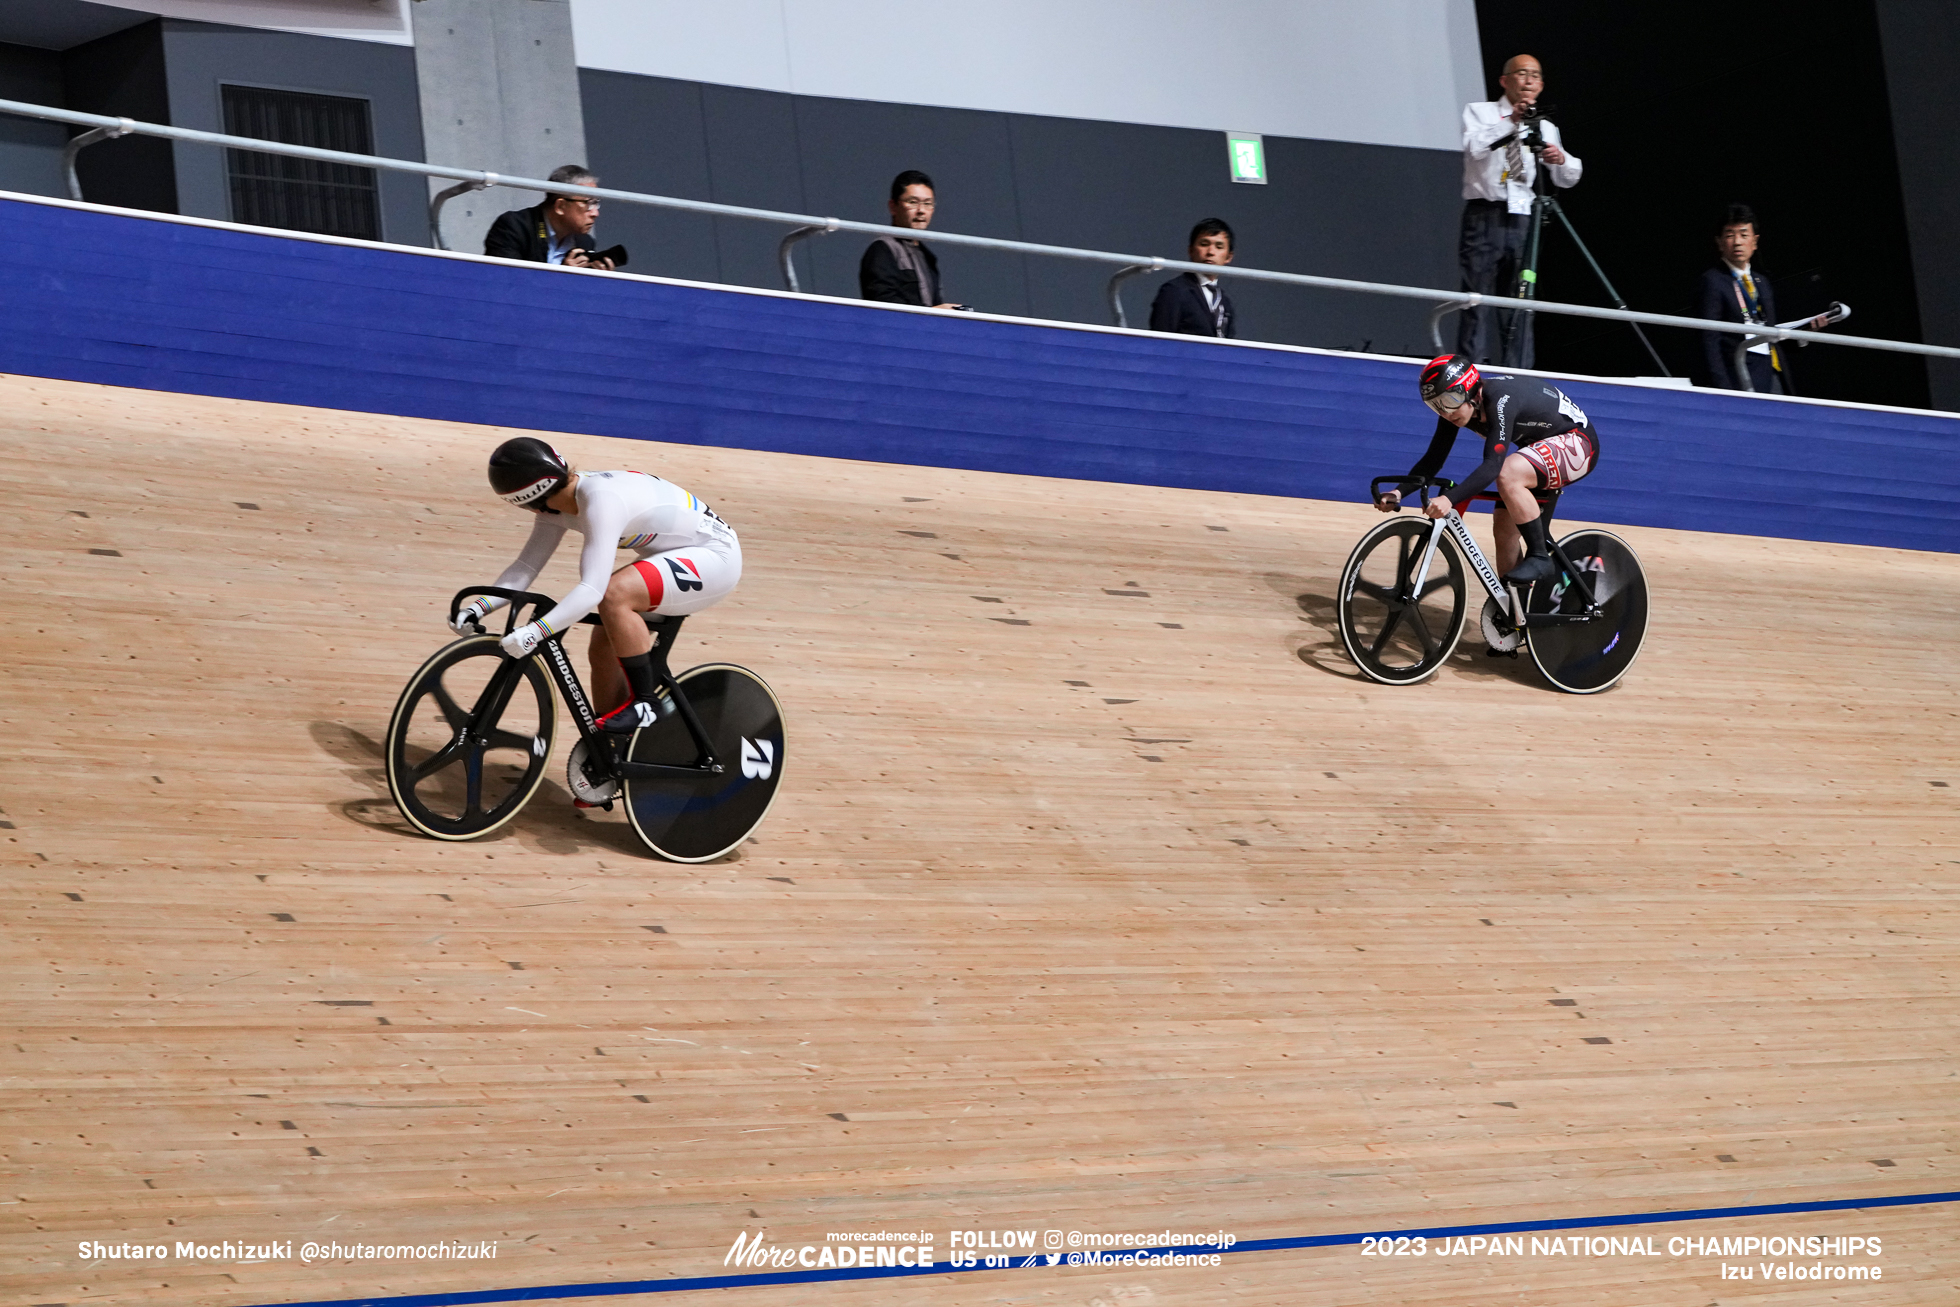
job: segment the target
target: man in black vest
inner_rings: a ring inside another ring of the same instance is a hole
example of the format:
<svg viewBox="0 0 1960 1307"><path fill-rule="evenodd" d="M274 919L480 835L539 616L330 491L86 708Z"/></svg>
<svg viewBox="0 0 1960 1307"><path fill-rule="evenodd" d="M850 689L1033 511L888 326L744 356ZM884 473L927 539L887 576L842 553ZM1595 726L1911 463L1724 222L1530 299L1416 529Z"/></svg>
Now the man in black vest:
<svg viewBox="0 0 1960 1307"><path fill-rule="evenodd" d="M884 302L948 308L964 307L946 300L940 282L936 256L919 238L895 235L876 238L862 256L859 275L862 298ZM908 170L897 175L891 185L888 207L893 227L921 231L928 227L934 215L935 193L931 177L919 170Z"/></svg>
<svg viewBox="0 0 1960 1307"><path fill-rule="evenodd" d="M1149 327L1154 331L1236 339L1236 315L1231 299L1225 295L1217 277L1186 272L1162 284L1152 305ZM1231 228L1223 219L1206 218L1193 227L1189 240L1188 261L1222 267L1232 262L1234 238Z"/></svg>
<svg viewBox="0 0 1960 1307"><path fill-rule="evenodd" d="M612 271L612 260L591 257L589 253L597 244L592 232L599 210L599 201L548 194L542 203L532 208L505 212L496 219L486 235L484 253L489 256ZM574 185L596 187L598 178L580 165L565 165L554 170L546 180Z"/></svg>

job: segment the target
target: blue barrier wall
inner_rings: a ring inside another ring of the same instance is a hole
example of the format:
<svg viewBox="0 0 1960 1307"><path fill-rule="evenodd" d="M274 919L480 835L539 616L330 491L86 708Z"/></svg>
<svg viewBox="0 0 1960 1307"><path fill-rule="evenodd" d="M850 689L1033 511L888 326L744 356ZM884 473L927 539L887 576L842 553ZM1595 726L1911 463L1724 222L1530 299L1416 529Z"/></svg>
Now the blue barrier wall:
<svg viewBox="0 0 1960 1307"><path fill-rule="evenodd" d="M1414 368L1404 362L930 314L443 258L390 248L323 243L61 205L0 200L10 238L0 258L0 371L161 390L539 429L1005 472L1339 500L1365 500L1368 477L1404 470L1425 447L1433 421L1414 395ZM1592 382L1562 382L1602 431L1602 465L1568 503L1569 515L1598 521L1960 552L1950 497L1960 492L1960 418ZM1446 471L1466 470L1478 452L1466 437Z"/></svg>

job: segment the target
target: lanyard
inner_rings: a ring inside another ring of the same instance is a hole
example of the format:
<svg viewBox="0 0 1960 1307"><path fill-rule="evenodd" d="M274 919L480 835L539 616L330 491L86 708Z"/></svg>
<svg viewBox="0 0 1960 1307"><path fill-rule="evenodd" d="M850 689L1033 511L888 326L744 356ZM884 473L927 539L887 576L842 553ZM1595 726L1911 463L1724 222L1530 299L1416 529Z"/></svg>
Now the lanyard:
<svg viewBox="0 0 1960 1307"><path fill-rule="evenodd" d="M1753 278L1744 273L1732 273L1737 298L1744 311L1744 322L1764 325L1766 321L1753 285ZM1769 344L1768 352L1772 368L1777 371L1781 371L1780 353L1773 342Z"/></svg>
<svg viewBox="0 0 1960 1307"><path fill-rule="evenodd" d="M1732 277L1739 302L1745 310L1745 321L1760 324L1764 322L1762 310L1757 296L1752 284L1753 280L1745 273L1734 273Z"/></svg>

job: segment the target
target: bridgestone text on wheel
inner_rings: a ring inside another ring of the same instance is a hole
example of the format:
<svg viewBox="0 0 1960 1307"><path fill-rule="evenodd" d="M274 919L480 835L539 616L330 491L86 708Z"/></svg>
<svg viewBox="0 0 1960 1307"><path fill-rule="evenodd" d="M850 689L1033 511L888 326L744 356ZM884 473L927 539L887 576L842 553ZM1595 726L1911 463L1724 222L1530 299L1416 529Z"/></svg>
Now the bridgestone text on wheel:
<svg viewBox="0 0 1960 1307"><path fill-rule="evenodd" d="M1648 620L1647 582L1637 556L1625 541L1607 532L1586 529L1567 536L1558 543L1565 554L1584 574L1603 610L1600 617L1589 622L1528 627L1527 642L1531 655L1548 681L1563 691L1587 695L1609 689L1623 677L1640 652ZM1535 584L1526 600L1527 613L1583 612L1583 600L1564 574Z"/></svg>
<svg viewBox="0 0 1960 1307"><path fill-rule="evenodd" d="M496 830L517 814L542 783L555 725L555 699L547 676L534 658L513 661L502 654L496 636L485 635L462 639L436 652L410 679L397 704L384 741L385 767L391 795L408 822L426 835L443 840L468 840Z"/></svg>
<svg viewBox="0 0 1960 1307"><path fill-rule="evenodd" d="M751 671L728 664L708 664L687 670L676 677L724 769L721 773L644 779L628 776L623 785L629 821L646 846L662 858L678 862L705 862L724 855L748 837L768 813L780 781L784 762L784 737L781 707L767 685ZM688 767L696 761L696 748L678 712L671 712L633 734L627 757L632 762Z"/></svg>
<svg viewBox="0 0 1960 1307"><path fill-rule="evenodd" d="M1371 529L1355 547L1341 574L1337 598L1337 618L1347 652L1364 674L1383 684L1409 685L1428 677L1448 659L1462 634L1466 607L1466 569L1454 541L1446 535L1440 539L1420 596L1410 593L1414 573L1420 566L1431 531L1430 519L1396 518Z"/></svg>

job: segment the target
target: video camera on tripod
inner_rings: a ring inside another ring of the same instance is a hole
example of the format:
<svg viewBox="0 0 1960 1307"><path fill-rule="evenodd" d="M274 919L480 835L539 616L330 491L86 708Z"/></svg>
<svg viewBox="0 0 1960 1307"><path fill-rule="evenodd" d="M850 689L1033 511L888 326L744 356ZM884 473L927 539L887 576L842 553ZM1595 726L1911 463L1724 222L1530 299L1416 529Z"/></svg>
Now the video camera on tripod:
<svg viewBox="0 0 1960 1307"><path fill-rule="evenodd" d="M1512 118L1516 125L1513 132L1494 143L1493 149L1504 149L1515 140L1521 148L1537 154L1542 153L1548 142L1544 139L1543 126L1550 113L1549 108L1541 106L1534 100L1514 107Z"/></svg>

